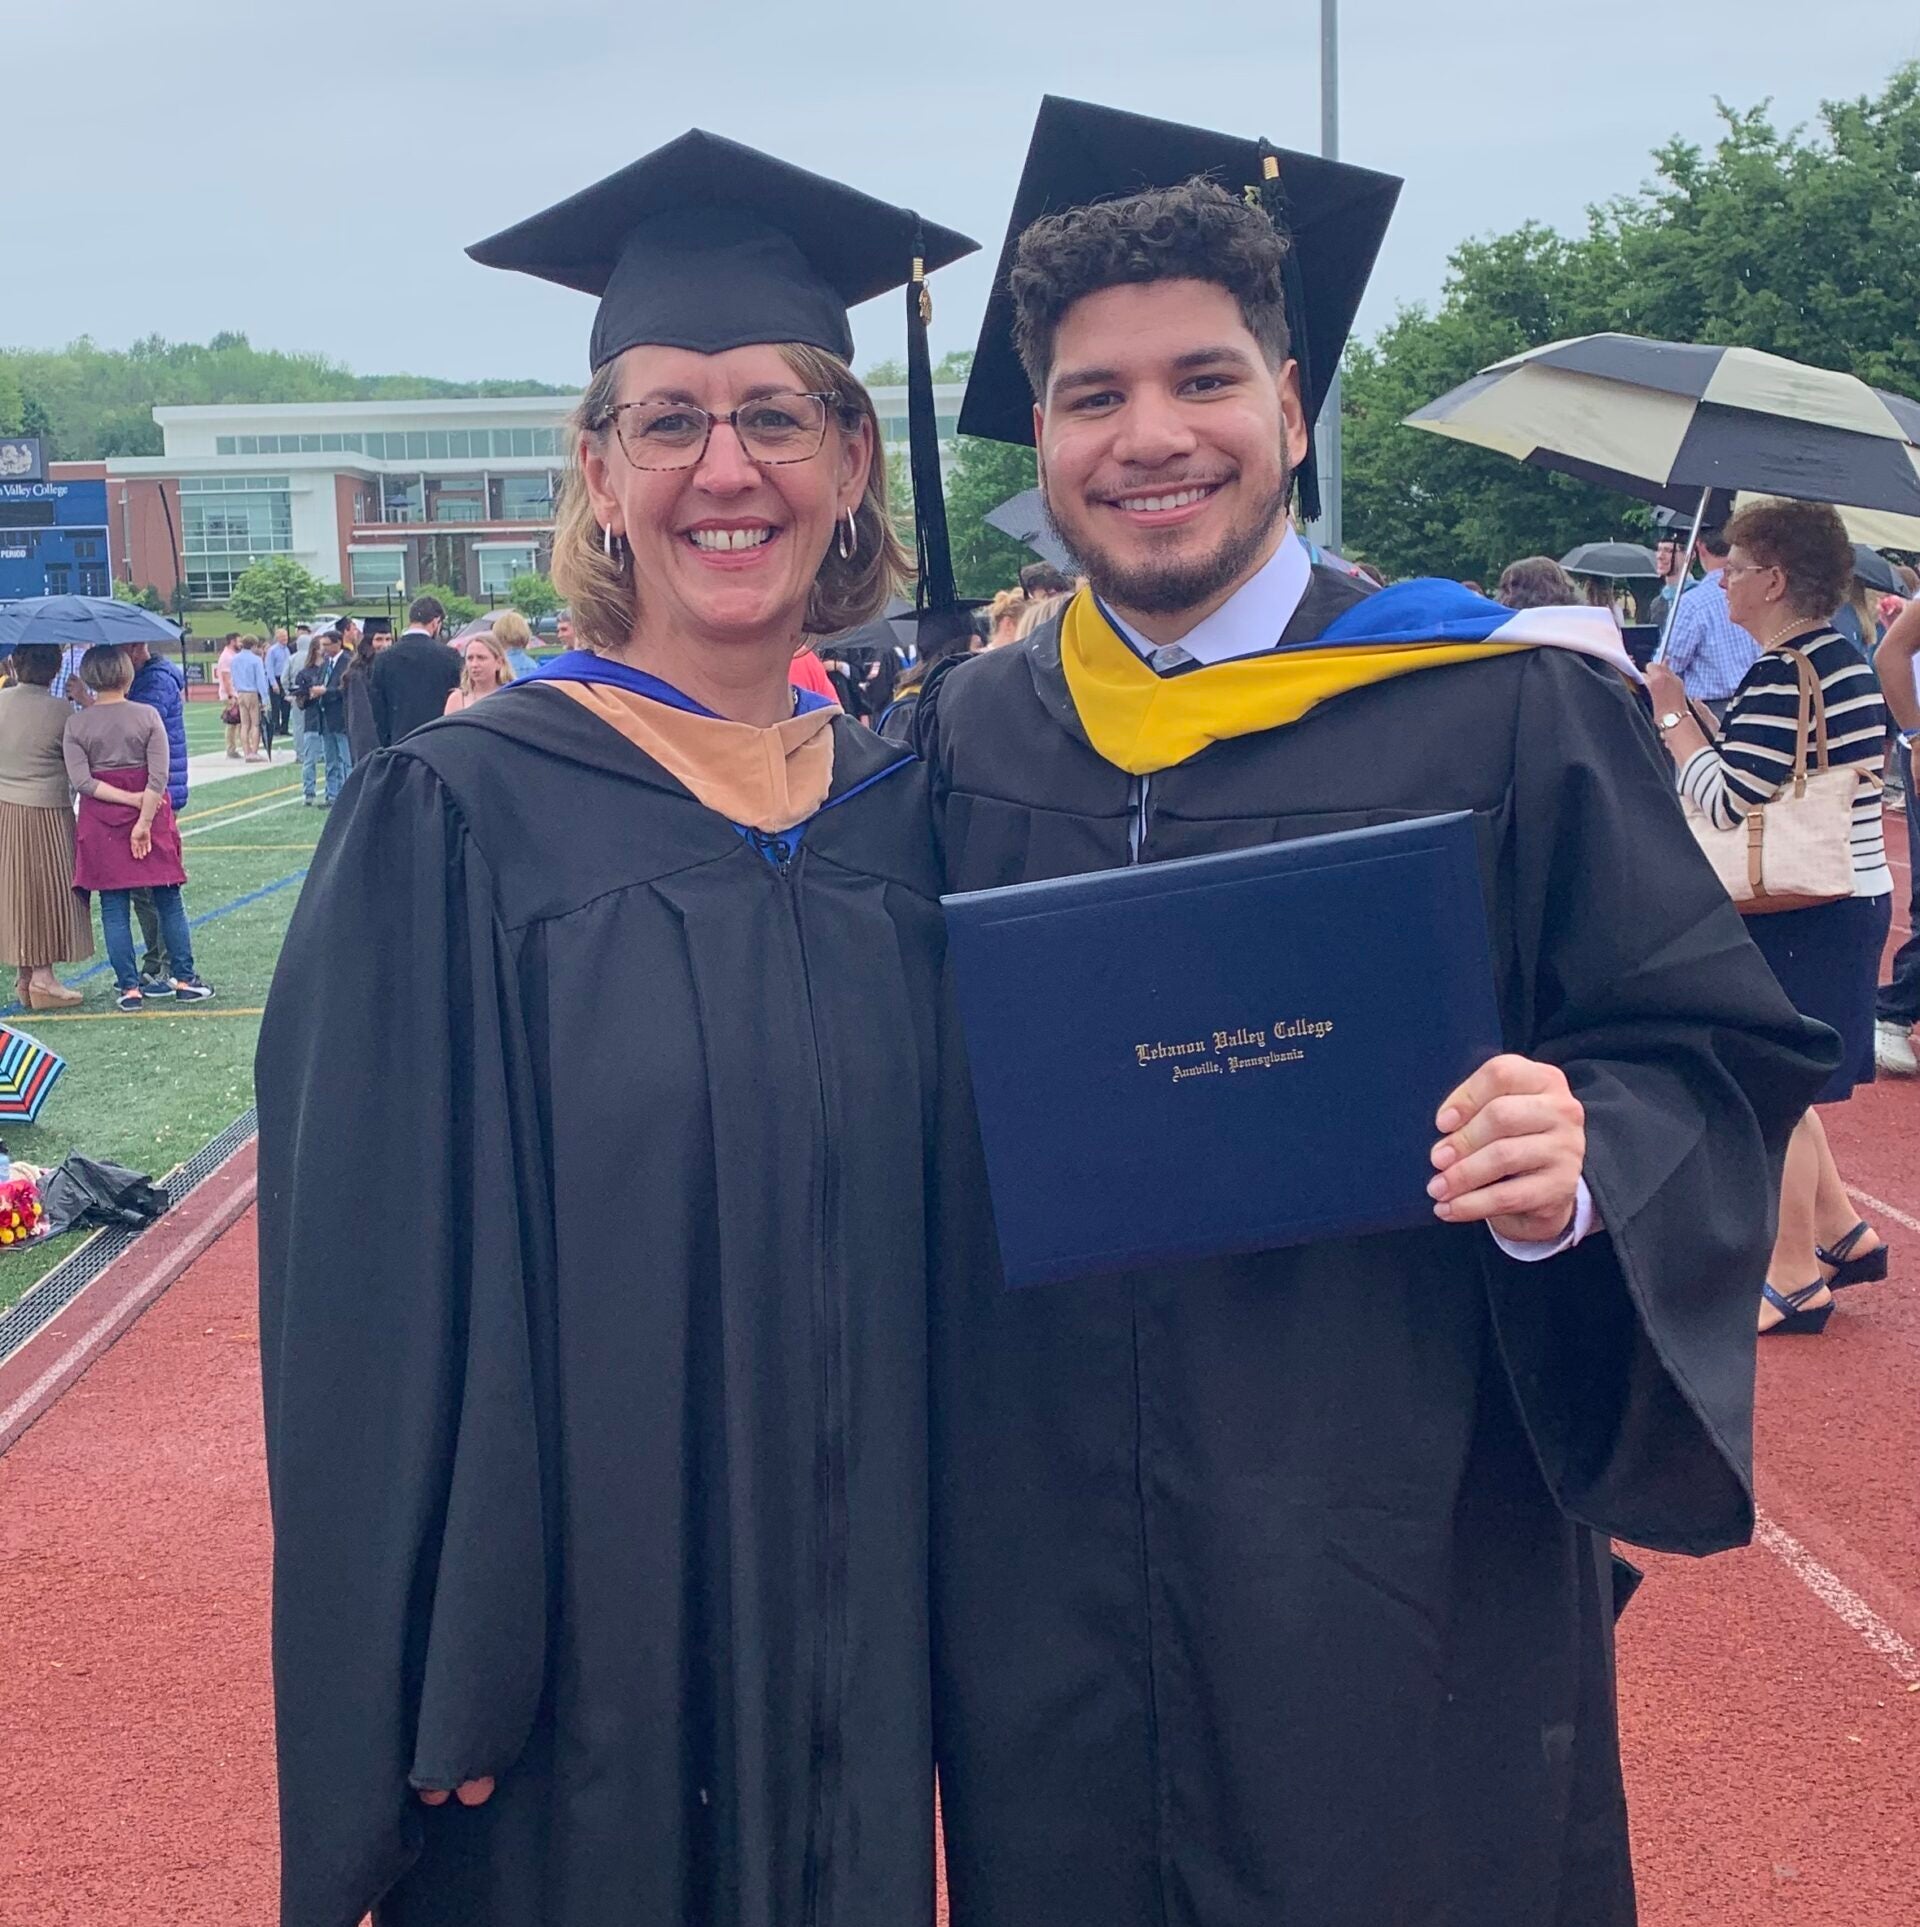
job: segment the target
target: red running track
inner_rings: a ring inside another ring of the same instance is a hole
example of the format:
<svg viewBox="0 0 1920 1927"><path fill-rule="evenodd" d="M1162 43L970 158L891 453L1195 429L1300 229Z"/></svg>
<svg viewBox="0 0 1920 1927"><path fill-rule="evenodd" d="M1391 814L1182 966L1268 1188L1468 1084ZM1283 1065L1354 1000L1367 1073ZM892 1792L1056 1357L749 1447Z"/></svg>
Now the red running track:
<svg viewBox="0 0 1920 1927"><path fill-rule="evenodd" d="M248 1214L0 1462L0 1927L259 1927L273 1918L274 1836L266 1619L268 1539L260 1445L252 1216ZM1657 1927L1916 1927L1920 1916L1920 1672L1920 1085L1881 1083L1827 1117L1848 1180L1901 1215L1869 1209L1895 1247L1892 1282L1849 1292L1824 1338L1761 1345L1760 1493L1768 1543L1703 1563L1656 1558L1620 1637L1622 1720L1645 1924Z"/></svg>

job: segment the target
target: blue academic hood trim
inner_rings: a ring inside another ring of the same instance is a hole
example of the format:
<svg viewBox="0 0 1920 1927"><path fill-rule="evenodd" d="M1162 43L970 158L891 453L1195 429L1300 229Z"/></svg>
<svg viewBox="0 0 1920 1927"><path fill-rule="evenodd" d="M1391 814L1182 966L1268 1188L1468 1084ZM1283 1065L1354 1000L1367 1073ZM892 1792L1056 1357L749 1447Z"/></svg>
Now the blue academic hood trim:
<svg viewBox="0 0 1920 1927"><path fill-rule="evenodd" d="M523 680L609 685L654 700L683 712L723 721L717 714L662 679L588 650L576 649L562 654ZM833 706L830 700L813 691L793 687L795 716Z"/></svg>

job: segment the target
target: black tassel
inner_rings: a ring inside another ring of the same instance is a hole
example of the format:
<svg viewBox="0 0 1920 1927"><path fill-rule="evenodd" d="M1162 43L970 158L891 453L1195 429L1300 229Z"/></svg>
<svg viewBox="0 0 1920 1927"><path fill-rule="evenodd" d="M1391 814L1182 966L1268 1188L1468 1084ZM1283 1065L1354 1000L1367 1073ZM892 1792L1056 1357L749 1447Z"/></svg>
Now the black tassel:
<svg viewBox="0 0 1920 1927"><path fill-rule="evenodd" d="M1283 289L1293 357L1296 363L1303 406L1308 412L1308 445L1306 457L1295 472L1300 520L1308 523L1319 519L1321 511L1314 409L1314 388L1304 289L1296 251L1293 245L1289 205L1276 152L1263 140L1260 144L1261 179L1258 199L1286 243L1283 265Z"/></svg>
<svg viewBox="0 0 1920 1927"><path fill-rule="evenodd" d="M907 286L907 354L909 425L909 465L914 498L918 578L915 605L920 612L953 608L955 589L939 456L939 445L928 332L932 310L924 275L924 239L916 228L912 279Z"/></svg>

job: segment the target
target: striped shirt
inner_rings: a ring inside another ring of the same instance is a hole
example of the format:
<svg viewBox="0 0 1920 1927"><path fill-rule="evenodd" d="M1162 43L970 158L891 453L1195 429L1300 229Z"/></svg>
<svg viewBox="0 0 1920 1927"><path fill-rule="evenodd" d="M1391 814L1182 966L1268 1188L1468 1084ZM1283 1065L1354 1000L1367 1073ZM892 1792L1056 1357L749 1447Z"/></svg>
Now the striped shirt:
<svg viewBox="0 0 1920 1927"><path fill-rule="evenodd" d="M1791 777L1796 749L1799 700L1797 672L1791 658L1769 650L1746 672L1728 709L1719 741L1694 753L1680 773L1679 787L1717 828L1730 829L1745 819L1750 808L1770 802ZM1887 715L1872 674L1859 650L1830 627L1795 640L1819 678L1826 709L1830 758L1835 765L1861 764L1878 771L1883 765ZM1861 784L1853 802L1852 852L1856 897L1877 897L1893 890L1885 850L1880 785ZM1813 765L1818 745L1810 740L1808 760Z"/></svg>
<svg viewBox="0 0 1920 1927"><path fill-rule="evenodd" d="M1663 660L1695 700L1717 705L1731 698L1760 651L1754 638L1732 619L1718 569L1682 593Z"/></svg>

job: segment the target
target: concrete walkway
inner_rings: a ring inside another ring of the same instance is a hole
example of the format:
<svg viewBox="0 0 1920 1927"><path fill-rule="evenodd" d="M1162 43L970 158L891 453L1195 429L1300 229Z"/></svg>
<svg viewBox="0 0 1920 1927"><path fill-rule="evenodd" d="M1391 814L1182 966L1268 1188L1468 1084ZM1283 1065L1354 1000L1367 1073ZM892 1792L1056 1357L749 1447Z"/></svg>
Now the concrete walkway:
<svg viewBox="0 0 1920 1927"><path fill-rule="evenodd" d="M210 784L271 769L287 772L297 781L299 765L291 743L277 740L270 760L252 763L230 758L222 749L189 757L189 795L193 794Z"/></svg>

